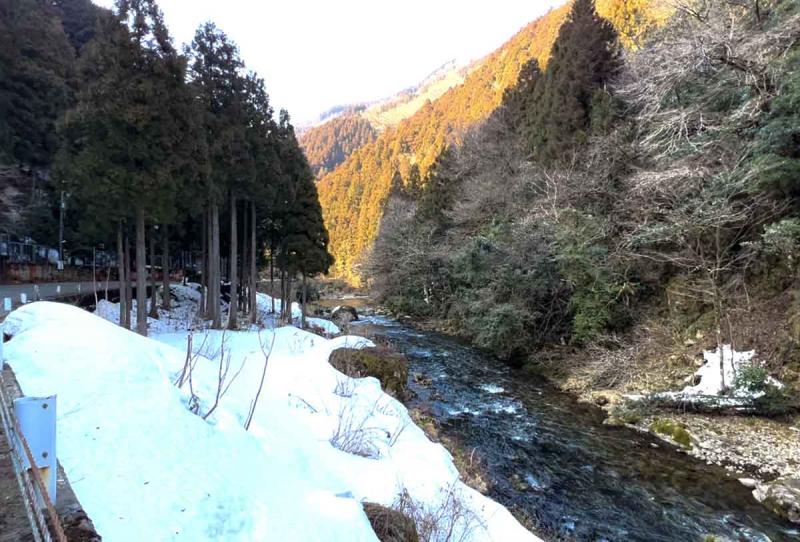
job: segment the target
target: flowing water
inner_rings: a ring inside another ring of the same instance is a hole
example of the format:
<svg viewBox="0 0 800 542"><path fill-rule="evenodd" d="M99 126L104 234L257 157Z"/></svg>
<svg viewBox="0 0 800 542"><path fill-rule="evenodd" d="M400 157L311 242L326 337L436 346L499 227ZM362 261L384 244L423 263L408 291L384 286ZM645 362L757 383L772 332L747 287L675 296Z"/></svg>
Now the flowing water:
<svg viewBox="0 0 800 542"><path fill-rule="evenodd" d="M383 317L369 317L352 326L351 332L386 338L410 359L410 372L423 375L431 382L423 386L409 381L417 397L410 406L423 405L437 420L442 431L476 453L484 463L491 485L490 496L510 508L522 511L550 532L560 533L567 539L623 541L800 540L800 530L784 522L755 501L748 490L721 468L708 466L641 432L602 425L603 413L595 407L581 405L546 382L509 367L453 339L435 333L418 331Z"/></svg>

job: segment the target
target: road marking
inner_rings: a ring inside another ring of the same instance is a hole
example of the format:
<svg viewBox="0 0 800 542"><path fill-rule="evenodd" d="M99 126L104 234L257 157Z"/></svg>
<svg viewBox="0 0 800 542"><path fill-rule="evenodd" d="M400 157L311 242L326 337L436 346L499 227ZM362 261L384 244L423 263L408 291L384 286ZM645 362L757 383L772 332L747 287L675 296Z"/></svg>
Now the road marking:
<svg viewBox="0 0 800 542"><path fill-rule="evenodd" d="M7 297L5 298L4 299L4 311L9 312L12 310L12 299L8 297Z"/></svg>

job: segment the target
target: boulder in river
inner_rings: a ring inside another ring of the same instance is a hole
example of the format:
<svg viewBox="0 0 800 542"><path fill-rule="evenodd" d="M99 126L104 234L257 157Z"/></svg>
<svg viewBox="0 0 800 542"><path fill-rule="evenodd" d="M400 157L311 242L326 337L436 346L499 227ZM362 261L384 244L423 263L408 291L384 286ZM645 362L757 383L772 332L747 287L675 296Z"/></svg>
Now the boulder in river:
<svg viewBox="0 0 800 542"><path fill-rule="evenodd" d="M358 320L358 313L354 307L347 305L343 305L335 307L331 314L331 319L336 325L340 326Z"/></svg>
<svg viewBox="0 0 800 542"><path fill-rule="evenodd" d="M341 372L353 378L373 377L379 380L385 392L401 400L406 396L406 388L408 376L408 362L404 355L383 347L361 349L343 348L334 350L330 355L329 362L332 366Z"/></svg>
<svg viewBox="0 0 800 542"><path fill-rule="evenodd" d="M785 518L794 523L800 524L800 479L787 477L781 477L772 482L758 484L753 492L754 497L772 510L780 516Z"/></svg>

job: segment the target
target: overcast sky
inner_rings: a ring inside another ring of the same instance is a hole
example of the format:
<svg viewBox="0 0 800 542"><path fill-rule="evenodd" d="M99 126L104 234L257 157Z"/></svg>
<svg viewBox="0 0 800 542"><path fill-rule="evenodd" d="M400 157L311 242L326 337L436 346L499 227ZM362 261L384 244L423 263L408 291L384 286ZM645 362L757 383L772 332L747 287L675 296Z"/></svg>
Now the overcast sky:
<svg viewBox="0 0 800 542"><path fill-rule="evenodd" d="M159 0L170 30L177 44L189 42L200 22L212 20L237 43L247 66L264 78L275 109L287 108L298 126L332 106L384 98L414 84L445 62L452 60L466 61L482 57L499 46L529 22L565 0L398 0L391 2L375 0ZM107 8L113 5L113 0L94 0Z"/></svg>

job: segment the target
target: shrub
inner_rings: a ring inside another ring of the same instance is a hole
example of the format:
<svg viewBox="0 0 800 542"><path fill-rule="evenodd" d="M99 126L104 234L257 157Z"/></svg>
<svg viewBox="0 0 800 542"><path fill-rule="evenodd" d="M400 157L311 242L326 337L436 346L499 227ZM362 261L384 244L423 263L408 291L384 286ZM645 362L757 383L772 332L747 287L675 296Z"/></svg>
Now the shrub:
<svg viewBox="0 0 800 542"><path fill-rule="evenodd" d="M365 502L363 506L365 512L378 539L382 542L419 542L419 538L414 521L409 517L401 512L378 504Z"/></svg>
<svg viewBox="0 0 800 542"><path fill-rule="evenodd" d="M763 367L753 364L748 364L743 366L739 367L734 384L736 389L742 389L755 392L762 391L767 387L768 372Z"/></svg>
<svg viewBox="0 0 800 542"><path fill-rule="evenodd" d="M331 445L344 452L371 459L378 459L381 455L377 443L380 430L366 425L373 413L360 413L350 406L350 403L345 403L340 410L337 425L330 439Z"/></svg>
<svg viewBox="0 0 800 542"><path fill-rule="evenodd" d="M473 341L476 346L490 351L501 358L508 359L523 350L528 341L524 323L524 311L509 302L496 305L486 304L475 309L468 325L470 331L473 335Z"/></svg>
<svg viewBox="0 0 800 542"><path fill-rule="evenodd" d="M440 491L439 502L435 505L430 505L414 500L406 490L402 491L393 504L392 508L413 520L416 525L420 540L424 542L464 542L472 538L475 530L482 526L480 517L469 508L469 501L465 499L459 487L457 482Z"/></svg>
<svg viewBox="0 0 800 542"><path fill-rule="evenodd" d="M800 410L800 400L797 396L797 392L794 392L786 386L781 388L767 385L763 394L755 400L756 411L759 415L774 417L789 415L796 413Z"/></svg>

